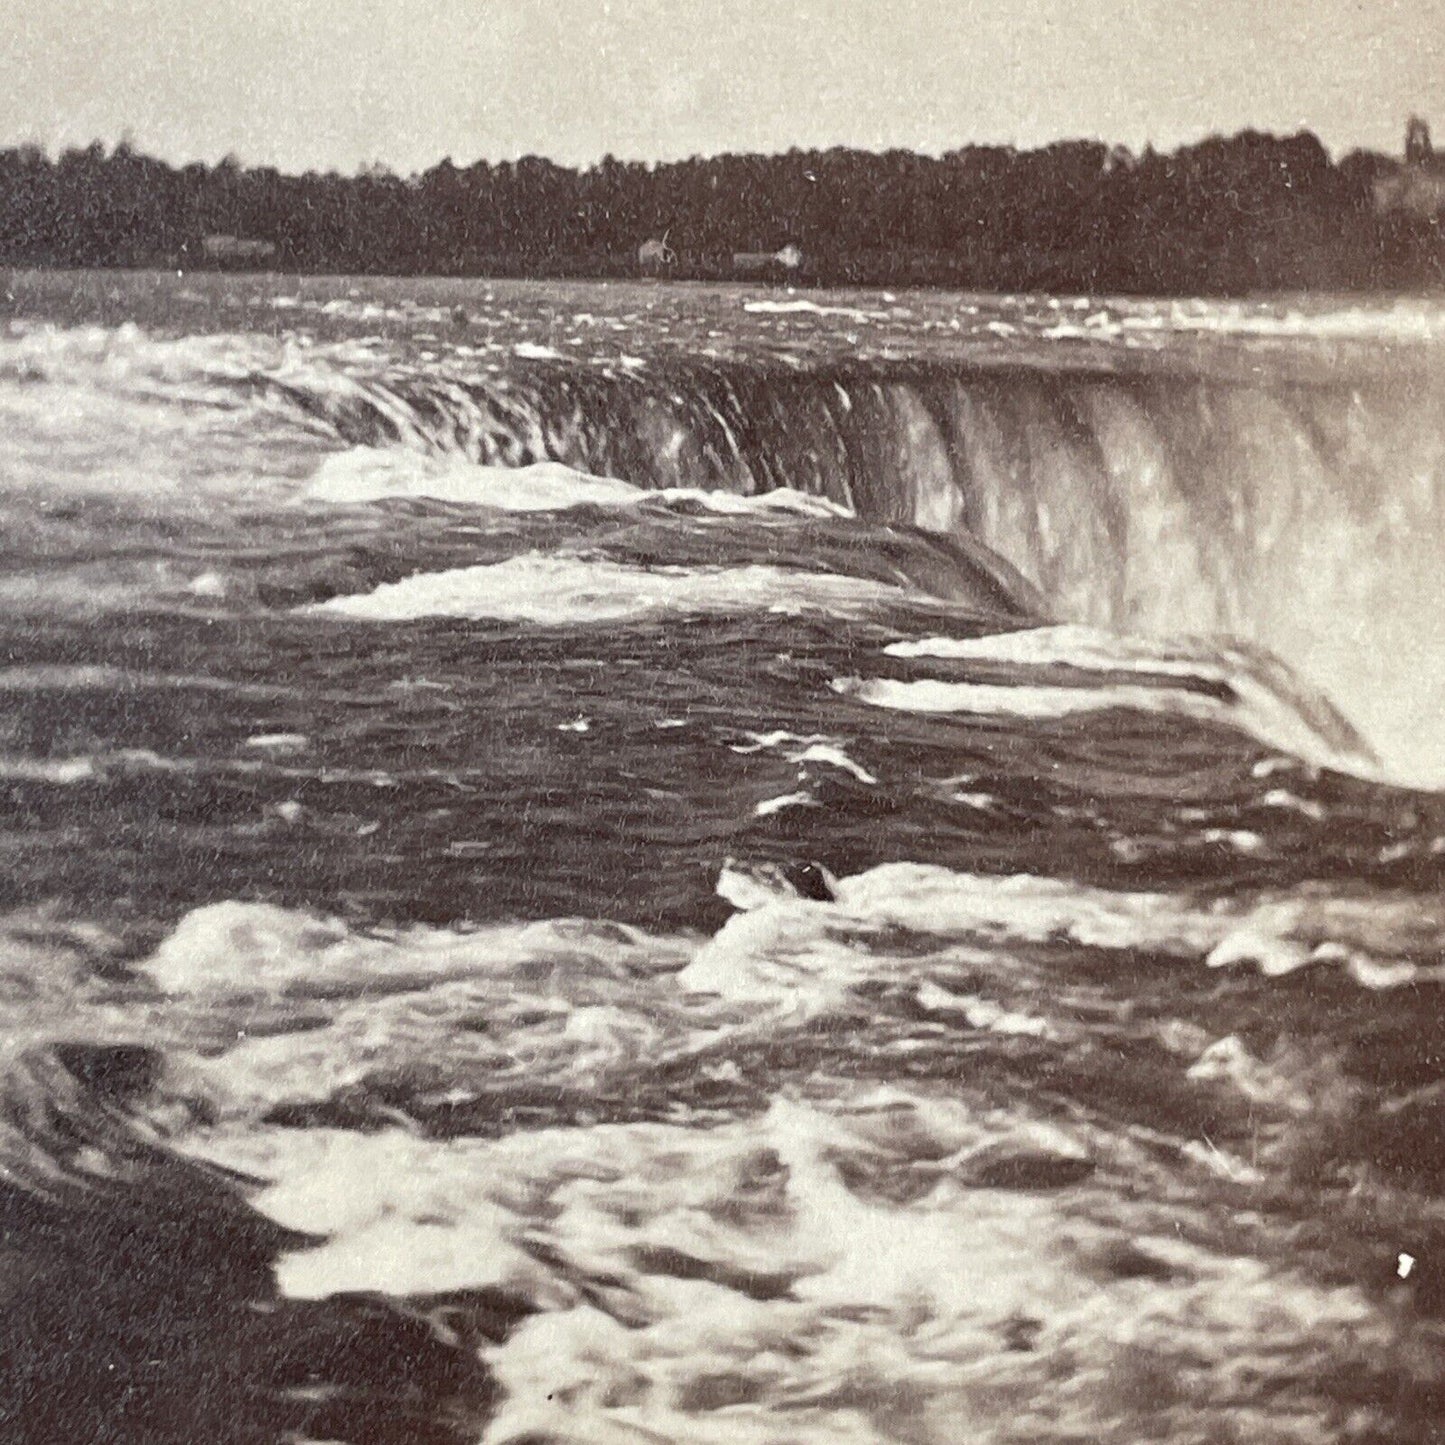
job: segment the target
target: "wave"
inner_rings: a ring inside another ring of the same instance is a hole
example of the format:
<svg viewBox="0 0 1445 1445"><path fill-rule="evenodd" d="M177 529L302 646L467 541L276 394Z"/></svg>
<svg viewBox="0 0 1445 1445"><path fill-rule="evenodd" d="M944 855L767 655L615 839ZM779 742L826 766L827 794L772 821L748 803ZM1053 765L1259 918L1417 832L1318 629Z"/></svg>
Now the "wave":
<svg viewBox="0 0 1445 1445"><path fill-rule="evenodd" d="M1331 301L1227 302L1176 301L1148 307L1137 304L1114 307L1126 329L1200 333L1241 337L1278 337L1290 340L1341 339L1399 344L1437 343L1445 339L1445 317L1437 306L1405 299L1382 303L1343 305Z"/></svg>
<svg viewBox="0 0 1445 1445"><path fill-rule="evenodd" d="M834 689L877 706L920 712L956 712L1045 719L1120 709L1174 715L1236 728L1311 765L1377 778L1380 761L1328 700L1301 687L1275 660L1183 638L1157 642L1075 625L1028 628L967 638L939 637L894 642L883 649L886 656L925 664L931 659L952 663L1002 666L1008 670L1006 683L929 678L835 679Z"/></svg>
<svg viewBox="0 0 1445 1445"><path fill-rule="evenodd" d="M811 517L849 516L846 507L786 487L749 497L730 492L695 488L646 489L616 478L592 475L554 462L538 462L519 467L480 466L454 456L419 455L405 451L373 447L356 447L327 457L301 495L304 500L326 504L354 505L396 499L418 499L516 511L554 511L586 506L619 507L650 503L735 515L783 513Z"/></svg>
<svg viewBox="0 0 1445 1445"><path fill-rule="evenodd" d="M736 878L722 880L730 896L756 904L733 920L692 959L677 979L680 985L751 1003L805 998L810 1010L836 1005L842 992L869 979L873 967L866 950L854 952L840 937L838 922L852 919L871 928L902 928L920 936L1004 943L1072 942L1085 948L1143 952L1220 967L1253 965L1272 978L1315 964L1343 966L1366 987L1389 987L1445 976L1432 960L1445 942L1445 914L1406 895L1336 893L1322 887L1211 903L1157 893L1132 893L1025 875L996 877L962 874L936 865L890 863L833 883L833 897L822 903L764 887L741 895Z"/></svg>
<svg viewBox="0 0 1445 1445"><path fill-rule="evenodd" d="M1117 711L1148 713L1228 726L1312 765L1368 776L1378 771L1370 755L1344 752L1310 730L1297 713L1278 705L1265 710L1240 707L1182 689L1120 686L1103 687L1001 684L849 677L833 680L834 691L877 707L917 713L952 713L1040 721Z"/></svg>
<svg viewBox="0 0 1445 1445"><path fill-rule="evenodd" d="M886 319L887 313L865 311L860 308L822 305L804 298L785 301L753 300L743 302L743 311L755 314L776 315L811 315L821 317L836 317L863 322Z"/></svg>
<svg viewBox="0 0 1445 1445"><path fill-rule="evenodd" d="M360 621L389 622L436 617L522 621L554 626L641 620L668 614L793 613L816 611L839 617L867 617L886 607L919 598L902 587L863 578L758 564L704 568L665 566L646 568L601 560L529 554L501 562L423 574L380 586L368 593L336 597L303 609L304 613Z"/></svg>
<svg viewBox="0 0 1445 1445"><path fill-rule="evenodd" d="M191 765L183 760L164 757L151 750L135 748L54 758L41 758L0 755L0 782L40 783L65 786L107 779L115 774L128 775L156 772L185 772Z"/></svg>
<svg viewBox="0 0 1445 1445"><path fill-rule="evenodd" d="M479 467L455 458L421 456L380 448L360 447L327 457L303 493L304 500L333 504L360 504L395 498L414 498L491 507L509 511L556 510L585 505L627 505L648 495L640 488L619 480L588 475L557 463L541 462L518 468Z"/></svg>
<svg viewBox="0 0 1445 1445"><path fill-rule="evenodd" d="M660 934L585 918L467 928L356 929L337 919L260 903L225 902L195 909L134 969L171 1000L203 1004L208 1022L187 1061L184 1034L177 1036L164 1087L208 1117L256 1119L305 1108L379 1118L398 1107L414 1119L497 1119L499 1110L546 1098L552 1108L639 1118L688 1098L738 1106L756 1097L738 1066L863 998L882 1020L928 1018L966 1030L1067 1040L1080 1036L1068 997L1091 958L1147 966L1163 990L1182 987L1180 970L1226 969L1273 979L1312 969L1382 996L1445 981L1445 916L1434 901L1387 890L1315 883L1218 899L1106 888L1039 876L969 874L930 864L890 862L847 877L734 862L722 872L717 889L738 910L712 937ZM1183 1066L1198 1062L1206 1037Z"/></svg>

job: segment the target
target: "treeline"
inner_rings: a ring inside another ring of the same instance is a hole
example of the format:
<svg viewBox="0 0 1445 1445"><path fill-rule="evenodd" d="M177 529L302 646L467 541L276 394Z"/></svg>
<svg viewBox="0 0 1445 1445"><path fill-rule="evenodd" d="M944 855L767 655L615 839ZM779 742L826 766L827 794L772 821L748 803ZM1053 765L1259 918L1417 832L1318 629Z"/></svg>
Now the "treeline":
<svg viewBox="0 0 1445 1445"><path fill-rule="evenodd" d="M373 166L356 175L287 174L234 161L176 167L123 144L107 152L99 143L52 157L32 146L0 151L0 264L85 267L222 265L203 243L218 234L270 244L274 252L248 263L274 269L346 273L637 275L639 245L664 236L677 255L665 268L673 275L732 275L735 252L772 252L794 242L806 257L797 279L834 283L941 284L983 289L1203 293L1313 287L1348 289L1434 285L1445 281L1445 252L1437 223L1376 215L1371 183L1395 162L1358 151L1336 164L1312 133L1280 138L1248 131L1163 153L1134 154L1092 142L1065 142L1030 151L979 145L929 159L909 152L793 151L780 156L730 155L650 166L607 159L587 169L568 169L536 157L458 167L449 160L407 179Z"/></svg>

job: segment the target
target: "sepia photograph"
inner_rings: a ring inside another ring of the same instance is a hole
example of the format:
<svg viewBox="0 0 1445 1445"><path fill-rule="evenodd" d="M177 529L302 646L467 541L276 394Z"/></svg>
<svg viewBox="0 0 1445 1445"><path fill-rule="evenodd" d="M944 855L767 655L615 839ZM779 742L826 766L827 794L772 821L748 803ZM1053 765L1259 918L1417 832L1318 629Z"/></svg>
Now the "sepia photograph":
<svg viewBox="0 0 1445 1445"><path fill-rule="evenodd" d="M692 0L45 0L0 14L0 1331L0 1443L61 1445L1445 1445L1445 0Z"/></svg>

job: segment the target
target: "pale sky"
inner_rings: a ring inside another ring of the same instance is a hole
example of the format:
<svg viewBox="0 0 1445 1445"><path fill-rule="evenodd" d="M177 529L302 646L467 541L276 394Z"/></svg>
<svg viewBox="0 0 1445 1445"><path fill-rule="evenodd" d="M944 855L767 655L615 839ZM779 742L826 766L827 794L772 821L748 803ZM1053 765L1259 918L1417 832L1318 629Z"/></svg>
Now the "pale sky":
<svg viewBox="0 0 1445 1445"><path fill-rule="evenodd" d="M627 160L842 144L938 152L978 141L1031 146L1074 136L1165 148L1215 132L1313 129L1336 154L1361 145L1398 152L1407 113L1425 113L1445 141L1445 0L770 0L230 0L12 0L0 6L0 145L33 140L51 149L130 135L139 148L179 161L234 154L247 163L347 171L376 159L406 174L451 155L458 164L537 153L574 165L611 153Z"/></svg>

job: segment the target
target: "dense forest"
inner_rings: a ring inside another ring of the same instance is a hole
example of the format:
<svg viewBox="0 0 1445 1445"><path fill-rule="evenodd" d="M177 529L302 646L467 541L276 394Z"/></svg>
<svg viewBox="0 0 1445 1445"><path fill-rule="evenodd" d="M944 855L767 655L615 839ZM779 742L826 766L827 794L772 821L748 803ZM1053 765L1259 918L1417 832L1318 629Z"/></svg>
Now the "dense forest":
<svg viewBox="0 0 1445 1445"><path fill-rule="evenodd" d="M536 157L458 167L450 159L407 179L373 166L354 176L311 173L295 176L234 161L176 167L122 144L107 152L99 143L52 157L34 146L0 151L0 265L189 268L228 263L205 238L225 235L256 243L248 259L239 247L229 263L307 272L552 275L638 275L640 245L665 233L670 250L652 268L684 277L733 275L735 252L775 252L791 242L804 253L795 280L830 283L935 284L997 290L1035 289L1194 294L1313 287L1352 289L1434 286L1445 282L1445 249L1437 220L1377 215L1371 183L1396 162L1359 151L1337 163L1309 132L1285 138L1246 132L1164 153L1132 153L1093 142L1065 142L1030 151L974 145L933 159L908 152L794 151L779 156L731 155L654 165L605 159L588 169L568 169Z"/></svg>

